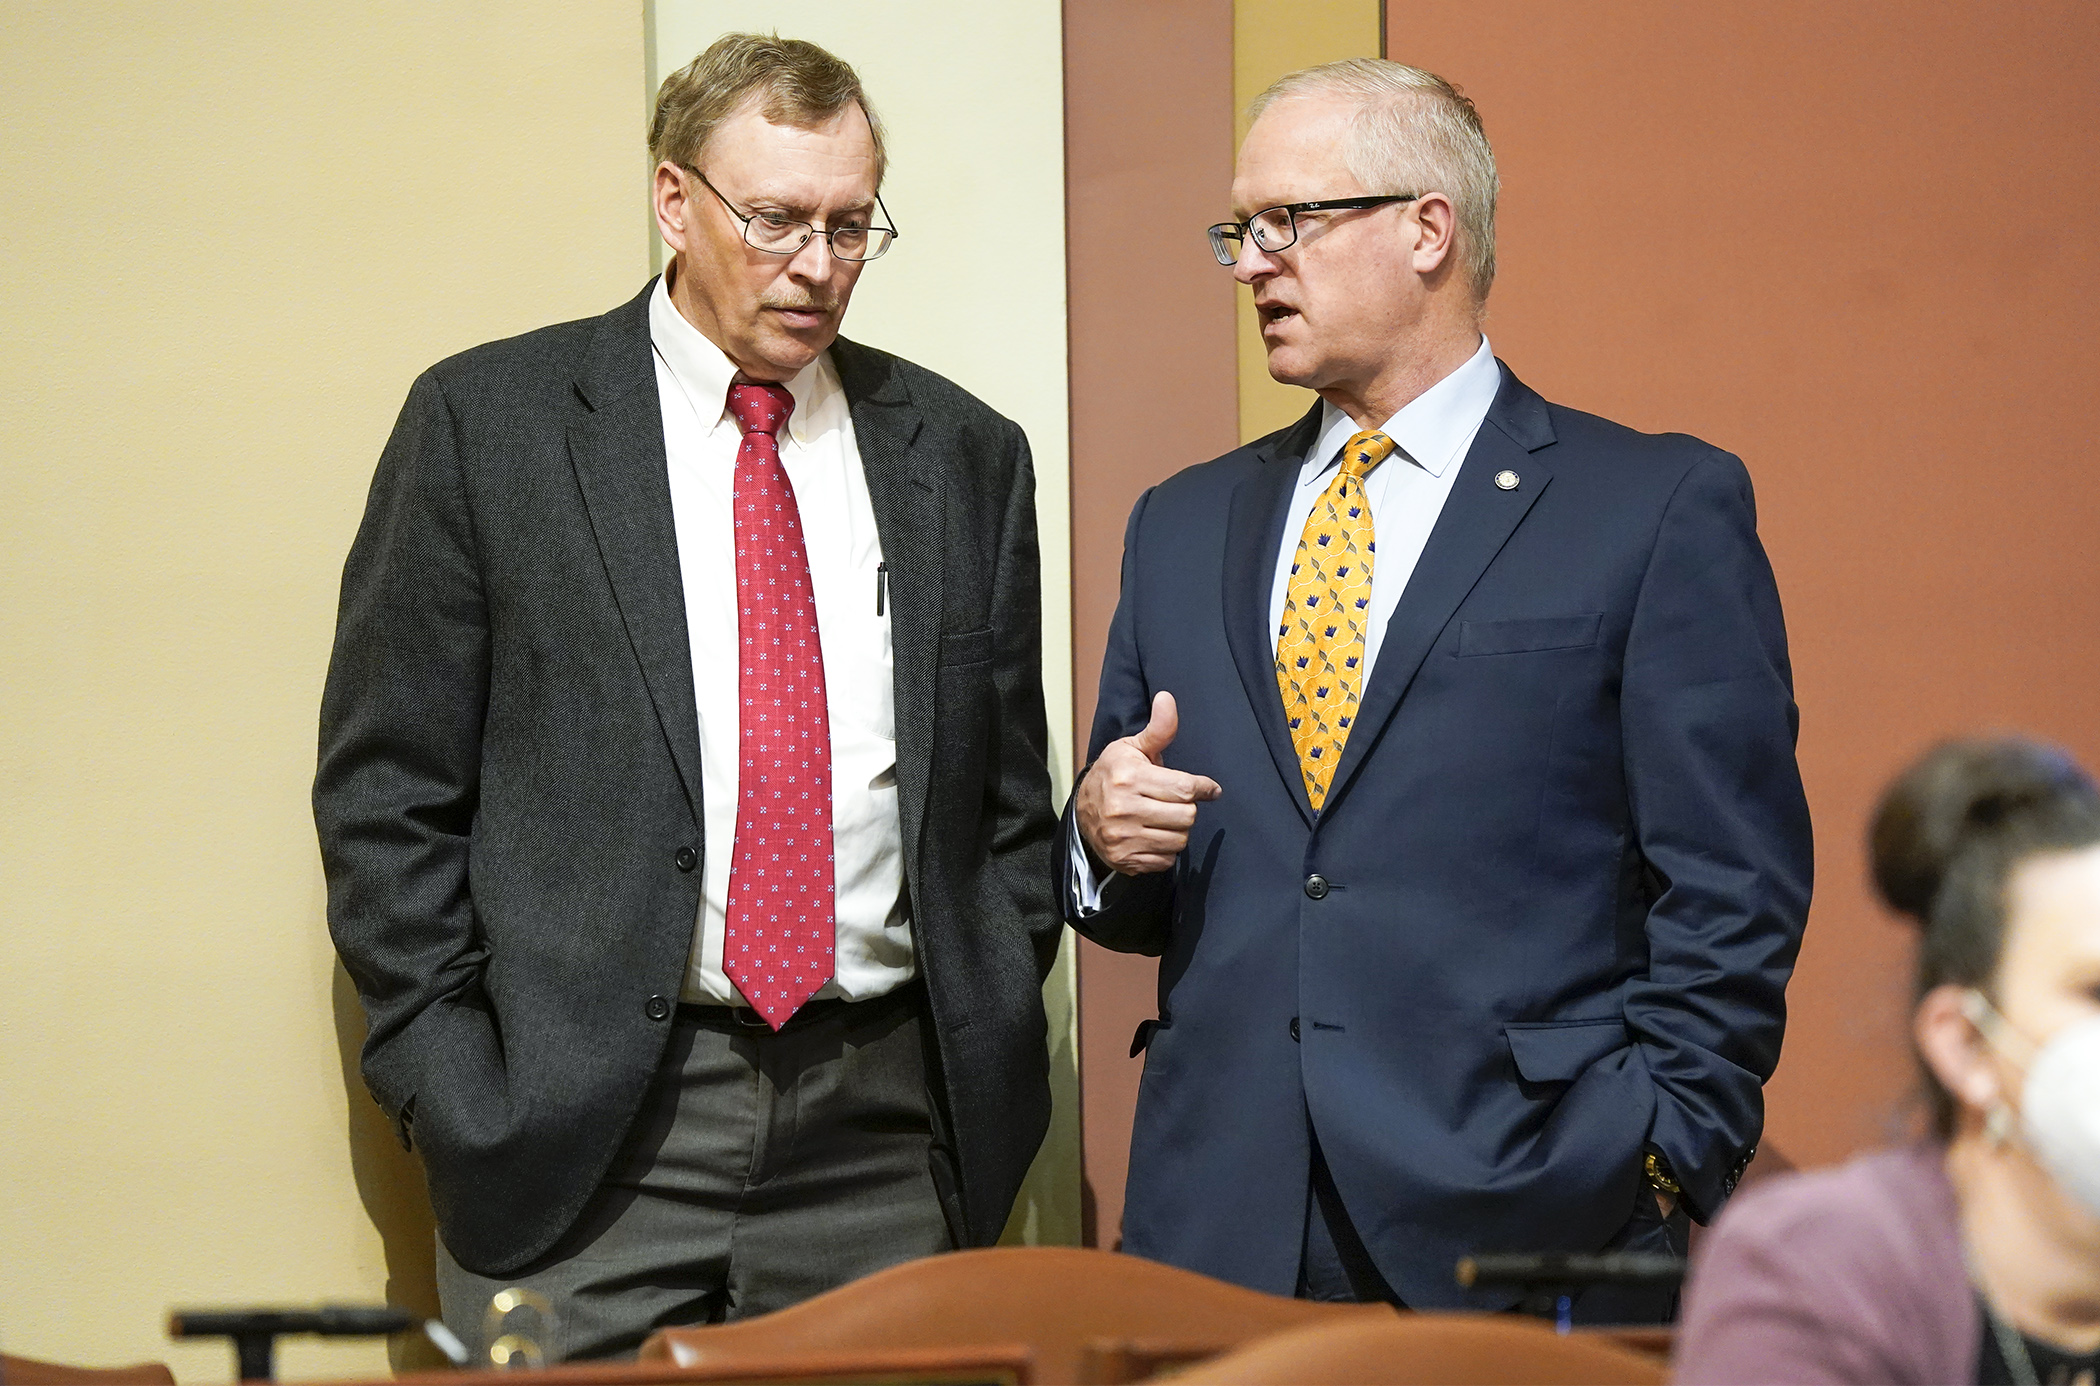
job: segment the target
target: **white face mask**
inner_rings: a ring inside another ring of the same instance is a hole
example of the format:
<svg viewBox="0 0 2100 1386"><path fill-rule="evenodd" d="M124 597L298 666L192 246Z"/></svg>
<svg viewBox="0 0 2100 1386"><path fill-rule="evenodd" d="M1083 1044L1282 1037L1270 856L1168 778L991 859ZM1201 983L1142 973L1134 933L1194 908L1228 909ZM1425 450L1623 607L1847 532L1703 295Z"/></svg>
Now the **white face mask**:
<svg viewBox="0 0 2100 1386"><path fill-rule="evenodd" d="M2094 1215L2100 1218L2100 1016L2067 1026L2033 1054L2022 1086L2019 1117L2023 1143L2065 1192ZM1998 1033L2011 1028L1985 997L1973 991L1967 1013L1989 1043L2003 1052Z"/></svg>
<svg viewBox="0 0 2100 1386"><path fill-rule="evenodd" d="M2066 1192L2096 1216L2100 1216L2100 1016L2067 1027L2045 1044L2029 1067L2022 1091L2022 1131L2036 1158Z"/></svg>

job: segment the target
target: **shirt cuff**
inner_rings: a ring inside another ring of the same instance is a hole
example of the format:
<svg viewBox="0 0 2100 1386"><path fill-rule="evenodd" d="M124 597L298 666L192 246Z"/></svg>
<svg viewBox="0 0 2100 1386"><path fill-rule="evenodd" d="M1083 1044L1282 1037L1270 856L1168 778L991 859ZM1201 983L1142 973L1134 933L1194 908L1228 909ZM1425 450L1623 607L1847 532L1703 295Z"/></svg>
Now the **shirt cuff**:
<svg viewBox="0 0 2100 1386"><path fill-rule="evenodd" d="M1084 919L1099 913L1104 907L1105 897L1114 890L1122 878L1112 870L1102 874L1096 874L1092 857L1082 837L1076 813L1072 817L1068 848L1070 855L1072 904L1077 917Z"/></svg>

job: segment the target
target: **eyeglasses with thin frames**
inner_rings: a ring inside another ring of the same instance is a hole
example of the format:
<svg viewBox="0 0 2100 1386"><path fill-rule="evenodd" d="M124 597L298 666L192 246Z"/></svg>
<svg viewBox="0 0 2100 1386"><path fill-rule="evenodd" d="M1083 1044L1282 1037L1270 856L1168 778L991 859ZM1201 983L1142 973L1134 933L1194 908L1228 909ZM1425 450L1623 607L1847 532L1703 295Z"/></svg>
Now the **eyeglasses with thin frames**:
<svg viewBox="0 0 2100 1386"><path fill-rule="evenodd" d="M1237 265L1245 238L1251 238L1262 251L1273 254L1288 248L1297 241L1299 233L1296 218L1301 213L1368 209L1389 204L1417 201L1420 194L1403 194L1301 202L1276 206L1260 211L1244 222L1225 222L1208 227L1207 233L1214 255L1221 265L1231 267Z"/></svg>
<svg viewBox="0 0 2100 1386"><path fill-rule="evenodd" d="M834 257L849 262L866 262L882 256L900 233L892 226L847 226L821 230L813 224L769 212L743 213L696 167L684 164L742 225L744 243L764 253L785 256L797 254L813 236L824 236ZM885 220L891 220L878 192L876 202Z"/></svg>

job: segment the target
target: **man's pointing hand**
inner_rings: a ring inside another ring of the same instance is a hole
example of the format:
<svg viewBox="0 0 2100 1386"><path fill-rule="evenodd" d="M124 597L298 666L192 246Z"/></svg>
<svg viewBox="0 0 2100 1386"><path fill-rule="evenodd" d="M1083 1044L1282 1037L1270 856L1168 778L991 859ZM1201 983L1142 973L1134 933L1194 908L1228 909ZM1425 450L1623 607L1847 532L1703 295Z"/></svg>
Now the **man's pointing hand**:
<svg viewBox="0 0 2100 1386"><path fill-rule="evenodd" d="M1178 714L1172 694L1162 690L1154 696L1149 724L1135 735L1114 741L1104 749L1078 788L1077 819L1083 838L1097 856L1116 871L1130 876L1168 870L1186 845L1197 815L1196 804L1218 798L1222 792L1215 780L1166 768L1160 759L1178 732Z"/></svg>

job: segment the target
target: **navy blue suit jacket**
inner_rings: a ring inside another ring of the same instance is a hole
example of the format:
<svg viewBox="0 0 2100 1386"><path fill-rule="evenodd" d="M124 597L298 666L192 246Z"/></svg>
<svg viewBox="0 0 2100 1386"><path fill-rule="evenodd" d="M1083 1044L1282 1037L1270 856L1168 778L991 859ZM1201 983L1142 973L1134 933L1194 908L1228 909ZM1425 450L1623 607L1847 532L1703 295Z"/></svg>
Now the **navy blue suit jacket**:
<svg viewBox="0 0 2100 1386"><path fill-rule="evenodd" d="M1696 1216L1716 1212L1757 1142L1812 883L1811 830L1794 754L1797 721L1778 593L1756 533L1751 483L1737 458L1683 435L1648 436L1544 401L1504 368L1501 387L1390 623L1323 812L1309 809L1273 671L1270 591L1293 487L1320 416L1179 474L1144 494L1132 512L1089 755L1144 726L1155 690L1176 695L1181 725L1165 763L1219 782L1173 871L1121 882L1106 909L1074 925L1109 948L1161 955L1159 1002L1137 1109L1124 1218L1124 1249L1278 1294L1294 1291L1304 1229L1311 1126L1366 1248L1403 1300L1420 1307L1495 1304L1454 1285L1453 1262L1471 1250L1598 1250L1630 1219L1647 1142L1668 1156Z"/></svg>

